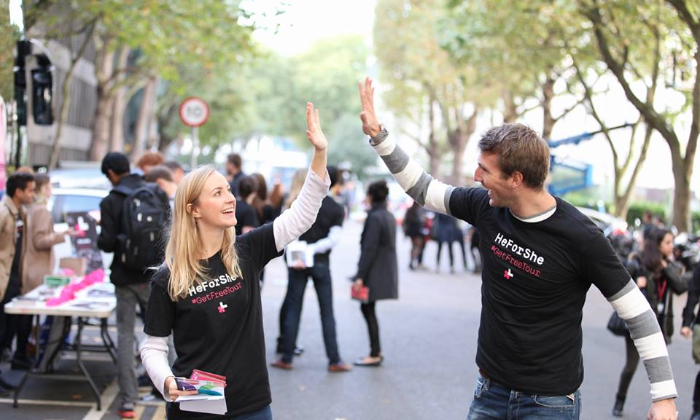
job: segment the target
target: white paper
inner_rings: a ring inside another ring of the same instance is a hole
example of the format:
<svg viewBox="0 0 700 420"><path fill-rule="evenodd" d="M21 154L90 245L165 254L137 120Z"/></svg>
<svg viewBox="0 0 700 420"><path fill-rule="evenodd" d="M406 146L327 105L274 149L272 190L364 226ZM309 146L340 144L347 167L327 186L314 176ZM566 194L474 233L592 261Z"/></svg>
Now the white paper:
<svg viewBox="0 0 700 420"><path fill-rule="evenodd" d="M203 399L199 398L194 400L181 401L179 405L181 410L184 411L207 413L222 415L227 412L227 408L226 401L223 396L206 396L196 395L198 396L184 397L177 398L179 402L182 398L201 397L206 397Z"/></svg>
<svg viewBox="0 0 700 420"><path fill-rule="evenodd" d="M313 267L314 259L314 251L313 247L307 246L307 242L303 241L295 241L287 245L285 256L288 267L294 267L296 261L300 260L304 263L305 267Z"/></svg>

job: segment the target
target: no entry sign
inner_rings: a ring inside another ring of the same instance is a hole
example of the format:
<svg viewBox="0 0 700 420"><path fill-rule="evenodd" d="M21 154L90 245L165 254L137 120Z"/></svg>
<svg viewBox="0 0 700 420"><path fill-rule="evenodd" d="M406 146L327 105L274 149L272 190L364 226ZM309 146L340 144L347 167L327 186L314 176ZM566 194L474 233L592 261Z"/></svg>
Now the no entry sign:
<svg viewBox="0 0 700 420"><path fill-rule="evenodd" d="M179 114L180 118L185 125L192 127L199 127L206 123L209 117L209 108L206 102L200 98L196 97L189 97L183 101L179 108Z"/></svg>

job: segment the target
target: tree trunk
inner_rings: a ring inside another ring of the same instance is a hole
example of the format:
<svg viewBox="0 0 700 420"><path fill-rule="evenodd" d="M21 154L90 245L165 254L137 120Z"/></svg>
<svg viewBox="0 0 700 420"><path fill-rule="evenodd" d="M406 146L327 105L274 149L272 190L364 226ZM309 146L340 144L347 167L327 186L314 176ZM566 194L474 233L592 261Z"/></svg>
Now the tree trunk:
<svg viewBox="0 0 700 420"><path fill-rule="evenodd" d="M114 53L109 51L109 40L103 40L95 67L97 83L96 89L97 95L97 101L93 123L92 138L91 147L89 153L89 159L93 161L97 161L102 160L107 151L112 109L112 101L113 97L108 86L109 81L113 73Z"/></svg>
<svg viewBox="0 0 700 420"><path fill-rule="evenodd" d="M551 106L554 95L554 81L549 75L542 87L543 98L542 102L543 116L543 125L542 136L544 140L550 140L552 131L557 119L553 118Z"/></svg>
<svg viewBox="0 0 700 420"><path fill-rule="evenodd" d="M630 204L632 194L636 186L636 181L647 156L648 149L653 131L653 129L650 125L645 123L645 133L644 140L640 154L634 168L628 184L624 192L620 196L616 195L615 202L615 215L626 221L627 214Z"/></svg>
<svg viewBox="0 0 700 420"><path fill-rule="evenodd" d="M167 148L175 139L167 133L167 128L177 113L178 109L177 104L172 104L167 107L165 111L156 114L158 135L158 150L163 154Z"/></svg>
<svg viewBox="0 0 700 420"><path fill-rule="evenodd" d="M452 134L450 142L453 148L454 154L451 183L454 185L460 185L462 182L464 174L464 154L469 141L476 129L476 120L480 110L476 106L472 114L466 121L462 119L457 125L457 130Z"/></svg>
<svg viewBox="0 0 700 420"><path fill-rule="evenodd" d="M108 140L110 129L111 116L113 107L113 98L104 94L100 94L98 88L98 98L93 122L92 143L89 154L90 161L101 161L107 152Z"/></svg>
<svg viewBox="0 0 700 420"><path fill-rule="evenodd" d="M504 113L503 115L504 119L504 123L512 123L516 122L519 116L516 103L515 103L513 95L511 91L506 91L503 96L504 106Z"/></svg>
<svg viewBox="0 0 700 420"><path fill-rule="evenodd" d="M429 156L429 170L431 175L435 178L439 178L441 156L438 142L436 138L435 117L434 103L431 97L429 105L429 126L428 149L427 151Z"/></svg>
<svg viewBox="0 0 700 420"><path fill-rule="evenodd" d="M156 78L150 78L146 84L143 91L142 100L139 109L135 131L134 144L131 154L132 161L136 159L144 153L148 134L147 132L147 124L148 120L154 100L156 82Z"/></svg>
<svg viewBox="0 0 700 420"><path fill-rule="evenodd" d="M95 24L93 23L83 35L84 37L83 42L75 56L71 57L71 61L64 78L62 86L62 98L60 106L59 116L56 127L55 137L53 141L48 164L49 171L57 167L60 150L60 141L64 125L67 120L70 108L71 95L70 88L74 71L78 61L81 59L93 35Z"/></svg>
<svg viewBox="0 0 700 420"><path fill-rule="evenodd" d="M673 167L675 185L674 194L672 218L672 224L677 228L679 232L687 232L690 225L690 214L689 210L690 198L690 173L692 173L692 167L687 168L685 163L677 164L674 161L674 169Z"/></svg>
<svg viewBox="0 0 700 420"><path fill-rule="evenodd" d="M126 86L117 89L114 96L113 107L111 122L111 133L109 150L112 151L124 152L124 128L123 128L125 109L128 102ZM125 68L128 64L128 58L130 51L130 47L122 47L120 52L117 66L120 69ZM118 82L122 80L124 76L122 75L117 78Z"/></svg>

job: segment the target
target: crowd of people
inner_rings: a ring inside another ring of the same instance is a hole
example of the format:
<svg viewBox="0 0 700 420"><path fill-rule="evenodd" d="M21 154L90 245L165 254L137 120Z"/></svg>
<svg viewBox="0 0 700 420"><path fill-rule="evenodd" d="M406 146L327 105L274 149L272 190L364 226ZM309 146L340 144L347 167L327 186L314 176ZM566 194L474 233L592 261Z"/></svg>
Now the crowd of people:
<svg viewBox="0 0 700 420"><path fill-rule="evenodd" d="M296 173L288 194L276 179L268 193L268 181L260 174L245 175L241 155L230 154L223 174L207 165L186 173L176 162L165 162L161 154L149 151L138 159L133 172L127 155L112 151L102 159L101 170L113 187L100 205L98 248L114 254L109 277L115 286L118 341L118 414L123 418L134 418L139 386L134 354L137 315L142 316L146 337L140 344L140 358L155 391L167 401L167 418L197 418L197 414L182 410L176 399L196 392L183 389L175 378L189 376L195 369L225 376L226 418L241 420L272 419L270 388L263 327L261 295L266 264L287 249L288 287L279 315L278 359L269 366L286 371L292 370L294 357L304 350L297 342L306 283L311 279L317 292L328 372L345 373L354 366L373 368L384 363L376 305L379 300L398 299L399 289L395 220L386 203L390 191L385 181L372 182L367 189L368 209L360 241L360 255L352 286L357 293L366 288L359 307L367 325L369 352L350 364L344 361L338 348L329 255L340 239L346 214L340 191L343 180L336 168L327 164L328 141L322 131L318 112L310 102L306 106L307 137L314 151L309 168ZM624 265L600 230L569 203L548 193L544 187L549 167L548 145L532 129L520 124L505 124L488 130L480 139L475 179L483 188L451 186L433 178L414 161L379 122L374 106L372 80L359 84L362 128L373 148L414 203L404 217L404 233L411 240L410 269L422 269L425 244L430 237L438 242L437 269L444 244L454 273L453 243L460 245L463 266L467 269L467 247L482 278L482 307L476 359L479 373L467 419L502 419L517 411L520 419L580 419L583 374L581 318L588 288L597 287L627 326L626 361L613 409L621 416L629 383L639 361L643 361L651 387L650 420L676 420L676 389L666 346L671 338L672 296L683 292L682 270L673 262L672 232L657 227L648 229L643 248ZM52 192L48 176L18 172L9 177L0 208L0 292L3 304L39 285L53 267L52 246L76 232L56 232L45 202ZM0 308L0 343L6 351L17 337L11 367L30 367L26 343L32 319L9 316ZM693 273L681 334L694 337L700 286L700 270ZM700 389L696 386L693 415L700 416ZM14 388L0 376L0 392ZM462 222L469 226L466 244Z"/></svg>

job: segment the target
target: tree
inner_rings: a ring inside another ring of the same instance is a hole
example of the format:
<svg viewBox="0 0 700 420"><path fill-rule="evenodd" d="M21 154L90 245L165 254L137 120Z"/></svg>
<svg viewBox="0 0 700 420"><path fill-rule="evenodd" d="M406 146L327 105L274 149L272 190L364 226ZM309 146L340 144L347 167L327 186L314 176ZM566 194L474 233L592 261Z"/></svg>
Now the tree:
<svg viewBox="0 0 700 420"><path fill-rule="evenodd" d="M14 96L13 74L14 52L16 50L15 43L19 38L17 29L14 25L10 25L9 14L9 0L0 0L0 9L3 13L0 13L0 60L3 64L0 68L0 96L7 102L11 101Z"/></svg>
<svg viewBox="0 0 700 420"><path fill-rule="evenodd" d="M549 140L555 125L580 104L582 100L572 100L571 78L575 75L571 70L568 44L582 35L578 24L582 21L575 9L561 3L542 0L525 0L514 2L508 0L480 1L450 0L448 4L449 12L441 22L443 47L460 63L467 66L477 67L481 78L499 92L504 123L514 122L527 113L536 109L542 109L542 138ZM576 55L580 57L591 52L577 44ZM581 65L587 65L589 61L581 59ZM563 109L558 114L554 113L555 108Z"/></svg>
<svg viewBox="0 0 700 420"><path fill-rule="evenodd" d="M690 7L685 1L677 0L647 2L637 1L608 3L597 0L580 0L580 11L590 21L597 46L603 61L619 83L629 101L639 112L648 124L661 135L670 148L675 182L673 213L673 223L681 231L688 231L689 225L690 183L700 129L700 75L697 71L700 60L700 24L696 7ZM662 75L671 75L671 81L666 89L678 92L685 101L682 106L675 109L666 104L651 103L642 99L658 85L656 79ZM686 142L682 145L680 129L674 127L678 115L685 110L689 111L691 119ZM648 53L656 48L658 39L663 39L663 44L657 46L661 49L662 63L670 62L672 66L664 66L658 71L649 70L655 68L648 63L657 57ZM687 75L679 82L676 78L676 67L674 63L681 63Z"/></svg>
<svg viewBox="0 0 700 420"><path fill-rule="evenodd" d="M151 78L159 76L167 80L177 79L179 66L183 63L194 62L200 63L206 68L218 63L238 63L251 48L250 35L252 28L239 23L247 14L240 9L238 1L205 0L194 2L183 0L162 1L156 0L137 0L126 2L119 0L77 0L67 3L56 0L42 0L33 5L29 21L41 22L49 37L55 29L60 29L56 15L77 22L97 21L92 41L97 53L95 67L97 99L90 156L92 160L101 159L108 147L107 143L112 125L111 116L114 111L114 99L123 87L135 87ZM115 55L125 48L132 50L124 67ZM225 45L227 48L207 48L211 45ZM46 13L57 10L58 14Z"/></svg>
<svg viewBox="0 0 700 420"><path fill-rule="evenodd" d="M446 155L452 158L452 182L459 182L463 175L463 156L466 146L476 127L475 123L481 109L494 98L489 92L489 86L480 79L477 67L455 66L449 54L440 47L438 24L447 12L444 0L379 0L375 14L382 17L375 25L374 36L382 83L385 88L382 98L399 121L398 130L417 141L430 157L430 171L435 177L439 175L441 159Z"/></svg>

